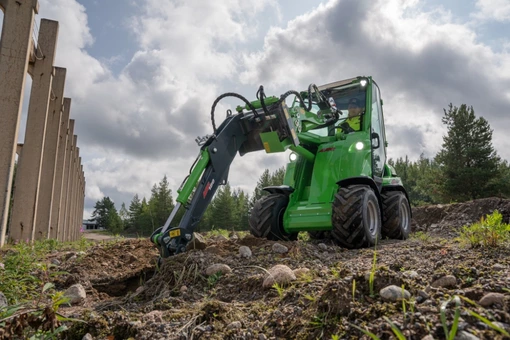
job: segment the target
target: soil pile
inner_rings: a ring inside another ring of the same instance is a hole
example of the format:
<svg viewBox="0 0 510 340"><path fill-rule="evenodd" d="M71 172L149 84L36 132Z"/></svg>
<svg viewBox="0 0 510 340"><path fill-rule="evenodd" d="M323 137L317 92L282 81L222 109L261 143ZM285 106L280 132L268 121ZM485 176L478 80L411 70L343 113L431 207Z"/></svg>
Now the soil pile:
<svg viewBox="0 0 510 340"><path fill-rule="evenodd" d="M493 213L494 210L498 210L503 216L503 223L510 223L510 200L499 198L487 198L460 203L437 205L430 205L413 208L413 231L426 231L432 234L442 236L454 236L462 226L471 224L480 221L481 218Z"/></svg>
<svg viewBox="0 0 510 340"><path fill-rule="evenodd" d="M359 328L372 332L382 339L394 338L390 322L401 330L407 339L444 339L446 330L452 328L456 308L460 310L457 334L468 339L504 339L502 331L510 332L510 249L506 247L489 249L465 247L454 238L456 228L479 220L481 216L497 208L508 222L510 204L505 200L489 199L465 203L413 209L415 229L431 232L404 241L384 240L376 248L349 250L338 247L329 240L300 240L293 242L274 242L234 233L230 237L205 235L206 249L192 250L166 259L157 267L157 249L146 239L127 239L98 245L84 253L52 255L61 262L55 270L64 270L70 274L59 275L56 284L62 289L79 282L87 289L85 304L61 308L60 313L85 321L74 323L64 336L69 339L81 339L87 333L96 339L330 339L336 335L340 339L369 339ZM289 283L263 288L269 269L277 265L286 265L295 276ZM492 321L490 325L479 320L473 312ZM444 322L441 318L441 308L446 318ZM218 270L210 272L214 264Z"/></svg>

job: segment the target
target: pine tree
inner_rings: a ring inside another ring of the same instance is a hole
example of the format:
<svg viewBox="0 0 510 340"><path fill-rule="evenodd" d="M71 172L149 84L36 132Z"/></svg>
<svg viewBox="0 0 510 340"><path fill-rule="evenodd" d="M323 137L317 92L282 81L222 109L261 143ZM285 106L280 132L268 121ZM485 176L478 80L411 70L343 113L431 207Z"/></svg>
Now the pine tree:
<svg viewBox="0 0 510 340"><path fill-rule="evenodd" d="M169 185L166 174L158 185L154 185L151 198L149 202L154 214L154 220L158 228L164 225L174 207L171 189L170 190Z"/></svg>
<svg viewBox="0 0 510 340"><path fill-rule="evenodd" d="M128 210L127 210L124 202L123 202L119 211L119 216L121 220L122 224L122 229L123 229L127 228L129 221L129 214Z"/></svg>
<svg viewBox="0 0 510 340"><path fill-rule="evenodd" d="M103 228L108 229L108 216L110 212L114 209L114 204L109 197L103 197L103 199L97 201L94 207L94 210L92 214L92 219L96 221L99 227Z"/></svg>
<svg viewBox="0 0 510 340"><path fill-rule="evenodd" d="M448 111L444 110L445 115L442 120L447 128L447 135L443 137L442 149L436 156L436 160L441 169L442 193L445 201L463 201L485 197L495 194L494 189L490 187L490 179L498 175L498 165L500 161L492 145L492 131L488 122L482 117L476 118L473 108L463 104L458 108L450 104Z"/></svg>
<svg viewBox="0 0 510 340"><path fill-rule="evenodd" d="M128 215L129 213L129 218L128 227L132 228L137 226L137 222L139 217L142 212L142 204L138 196L138 194L135 194L130 204Z"/></svg>
<svg viewBox="0 0 510 340"><path fill-rule="evenodd" d="M227 185L222 186L218 189L216 194L211 204L211 219L215 229L233 229L235 221L234 217L234 213L235 207L234 201L229 183L225 184Z"/></svg>

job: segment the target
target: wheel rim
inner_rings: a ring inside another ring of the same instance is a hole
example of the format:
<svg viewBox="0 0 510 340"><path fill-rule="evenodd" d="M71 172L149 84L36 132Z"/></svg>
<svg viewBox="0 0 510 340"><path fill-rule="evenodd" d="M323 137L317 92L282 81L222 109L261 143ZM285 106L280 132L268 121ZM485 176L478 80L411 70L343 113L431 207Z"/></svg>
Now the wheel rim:
<svg viewBox="0 0 510 340"><path fill-rule="evenodd" d="M401 200L400 207L400 225L402 226L402 230L407 231L409 227L409 219L410 215L408 206L406 201L405 200Z"/></svg>
<svg viewBox="0 0 510 340"><path fill-rule="evenodd" d="M373 200L368 200L367 205L367 218L369 225L369 231L372 236L373 236L377 235L378 221L378 210L376 204Z"/></svg>

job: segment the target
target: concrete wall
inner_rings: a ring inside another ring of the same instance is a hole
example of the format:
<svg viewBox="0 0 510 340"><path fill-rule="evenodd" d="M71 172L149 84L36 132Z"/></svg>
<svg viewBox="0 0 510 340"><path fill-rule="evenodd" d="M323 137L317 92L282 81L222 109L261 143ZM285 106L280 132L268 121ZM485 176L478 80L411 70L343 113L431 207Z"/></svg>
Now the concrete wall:
<svg viewBox="0 0 510 340"><path fill-rule="evenodd" d="M0 136L0 247L8 241L15 242L25 241L30 242L41 239L51 238L68 241L77 239L76 222L82 220L83 210L82 197L84 178L79 170L82 166L78 151L77 137L74 133L74 120L70 120L70 98L64 99L66 69L53 65L57 49L59 24L55 21L46 19L40 20L38 37L33 37L33 30L39 5L37 0L0 0L0 8L3 13L2 31L0 41L0 125L2 129ZM32 77L26 125L24 143L17 145L25 82L28 73ZM17 152L18 158L15 181L13 186L14 166ZM11 193L14 201L11 206Z"/></svg>

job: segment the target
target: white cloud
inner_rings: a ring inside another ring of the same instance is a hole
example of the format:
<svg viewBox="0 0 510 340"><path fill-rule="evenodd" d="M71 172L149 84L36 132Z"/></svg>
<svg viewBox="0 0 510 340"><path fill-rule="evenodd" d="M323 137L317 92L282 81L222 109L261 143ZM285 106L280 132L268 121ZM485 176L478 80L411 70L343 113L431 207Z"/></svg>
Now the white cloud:
<svg viewBox="0 0 510 340"><path fill-rule="evenodd" d="M373 75L380 85L385 104L386 120L389 127L389 139L396 141L389 150L390 154L404 156L403 152L416 159L424 150L431 156L438 151L444 131L440 118L449 103L473 105L477 114L485 116L495 129L494 138L496 147L505 158L510 158L510 154L505 147L505 132L510 128L510 124L505 113L510 103L508 99L499 94L510 86L509 53L495 51L479 42L476 32L468 26L453 22L450 14L440 9L424 12L417 1L395 0L383 0L371 3L347 0L329 2L306 16L295 19L285 28L275 28L268 33L262 50L245 56L246 69L242 74L242 81L271 84L283 88L294 87L299 83L299 89L304 89L310 83L324 83L347 78L356 75Z"/></svg>
<svg viewBox="0 0 510 340"><path fill-rule="evenodd" d="M473 17L480 20L492 20L502 22L510 21L510 2L507 0L478 0L475 5L479 11L473 14Z"/></svg>
<svg viewBox="0 0 510 340"><path fill-rule="evenodd" d="M510 159L510 147L504 135L510 128L505 115L510 101L510 64L508 50L497 52L480 42L476 28L456 23L449 13L439 8L428 11L422 11L422 2L415 0L364 1L331 0L289 22L283 27L271 26L258 52L252 41L261 34L259 20L270 11L278 19L284 10L273 0L248 1L226 0L211 2L198 1L147 0L136 2L140 13L131 20L136 41L135 52L117 76L111 73L108 66L87 53L86 48L95 42L88 25L86 9L74 0L40 0L40 16L60 21L60 29L56 65L68 69L65 95L72 98L71 117L75 119L87 183L87 212L101 195L111 196L118 208L123 200L127 205L135 193L148 198L151 187L166 175L174 192L186 175L198 152L194 137L212 132L210 117L211 104L218 95L245 86L250 88L249 100L254 98L257 85L263 84L268 94L278 95L290 89L306 89L309 83L326 83L360 74L373 75L380 85L385 106L391 157L408 156L415 159L423 152L430 157L439 149L444 131L440 118L448 103L473 105L477 114L485 116L493 126L496 147L505 158ZM287 162L286 154L269 155L260 152L237 158L232 165L229 178L232 185L243 188L250 194L264 167L273 170ZM216 126L220 123L228 104L222 102L217 109ZM486 2L478 1L482 13L490 13ZM500 16L507 21L508 15L503 5Z"/></svg>

